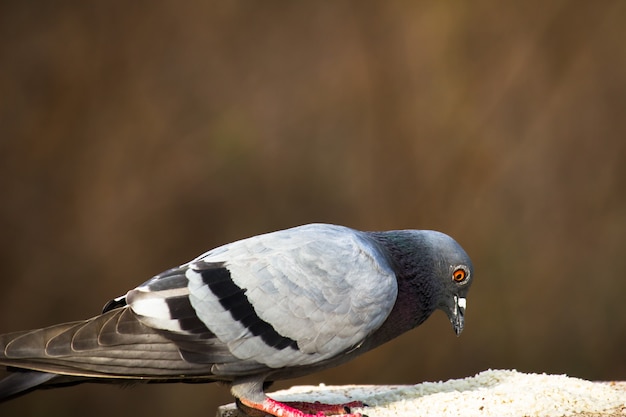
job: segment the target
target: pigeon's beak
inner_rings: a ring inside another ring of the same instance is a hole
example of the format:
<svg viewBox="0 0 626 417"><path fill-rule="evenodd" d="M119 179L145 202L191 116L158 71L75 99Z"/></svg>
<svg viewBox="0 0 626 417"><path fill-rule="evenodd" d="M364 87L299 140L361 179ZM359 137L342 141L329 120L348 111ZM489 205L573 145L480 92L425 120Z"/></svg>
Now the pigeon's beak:
<svg viewBox="0 0 626 417"><path fill-rule="evenodd" d="M450 309L449 316L450 321L457 336L459 336L463 330L464 326L464 317L466 306L466 298L455 295L453 298L454 302L452 308Z"/></svg>

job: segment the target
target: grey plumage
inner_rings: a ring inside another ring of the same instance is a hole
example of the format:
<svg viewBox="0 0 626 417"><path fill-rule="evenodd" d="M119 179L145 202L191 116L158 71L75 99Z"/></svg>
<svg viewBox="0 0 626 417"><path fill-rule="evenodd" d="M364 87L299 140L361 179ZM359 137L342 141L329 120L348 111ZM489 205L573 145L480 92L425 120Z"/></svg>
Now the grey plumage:
<svg viewBox="0 0 626 417"><path fill-rule="evenodd" d="M263 393L263 382L306 374L344 362L419 325L437 309L445 310L458 335L463 327L466 295L473 278L471 260L453 239L439 232L408 230L384 232L362 232L336 225L311 224L241 240L212 250L185 264L156 276L126 294L109 302L102 315L86 320L0 336L0 363L21 371L0 382L0 401L43 385L99 380L190 381L228 381L243 404L254 408L268 399Z"/></svg>

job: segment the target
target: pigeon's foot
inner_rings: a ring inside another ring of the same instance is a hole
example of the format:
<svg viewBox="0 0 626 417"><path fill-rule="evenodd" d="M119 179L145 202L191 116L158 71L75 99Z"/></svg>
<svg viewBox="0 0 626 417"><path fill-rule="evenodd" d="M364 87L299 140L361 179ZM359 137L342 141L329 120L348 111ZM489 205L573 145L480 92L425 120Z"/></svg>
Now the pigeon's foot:
<svg viewBox="0 0 626 417"><path fill-rule="evenodd" d="M363 403L359 401L355 401L343 404L328 404L317 402L288 402L282 403L267 397L262 403L255 403L245 399L239 399L237 402L238 407L247 414L252 417L259 417L268 414L281 417L327 417L331 416L352 417L367 417L359 413L351 413L351 407L363 407Z"/></svg>
<svg viewBox="0 0 626 417"><path fill-rule="evenodd" d="M306 413L316 415L320 413L327 416L332 415L341 415L344 417L347 415L353 415L355 414L350 414L353 407L359 408L365 406L360 400L342 404L328 404L317 401L315 402L283 402L284 405L301 410Z"/></svg>

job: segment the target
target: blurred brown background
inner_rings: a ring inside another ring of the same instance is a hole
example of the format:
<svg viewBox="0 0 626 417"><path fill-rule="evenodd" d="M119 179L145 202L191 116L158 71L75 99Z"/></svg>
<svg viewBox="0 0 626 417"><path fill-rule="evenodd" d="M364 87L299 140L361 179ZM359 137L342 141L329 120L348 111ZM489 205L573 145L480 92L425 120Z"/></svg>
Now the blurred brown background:
<svg viewBox="0 0 626 417"><path fill-rule="evenodd" d="M503 2L485 1L470 2L188 2L1 2L0 13L0 332L8 332L90 317L107 301L169 267L180 264L214 246L251 235L315 221L338 223L362 229L425 228L447 231L463 245L476 263L476 282L470 294L466 330L457 340L443 314L437 313L419 329L341 368L277 385L320 383L402 384L469 376L488 368L513 368L528 372L564 373L590 379L626 379L626 81L626 1ZM213 415L216 405L231 401L227 387L216 385L114 387L93 385L39 392L0 406L2 416Z"/></svg>

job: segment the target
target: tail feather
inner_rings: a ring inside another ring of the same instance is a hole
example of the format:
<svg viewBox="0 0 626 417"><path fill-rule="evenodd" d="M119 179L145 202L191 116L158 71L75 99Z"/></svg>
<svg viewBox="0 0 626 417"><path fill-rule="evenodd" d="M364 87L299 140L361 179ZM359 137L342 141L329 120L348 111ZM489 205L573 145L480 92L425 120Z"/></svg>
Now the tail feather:
<svg viewBox="0 0 626 417"><path fill-rule="evenodd" d="M58 376L55 374L32 371L15 371L10 374L0 381L0 403L25 394L52 380Z"/></svg>

